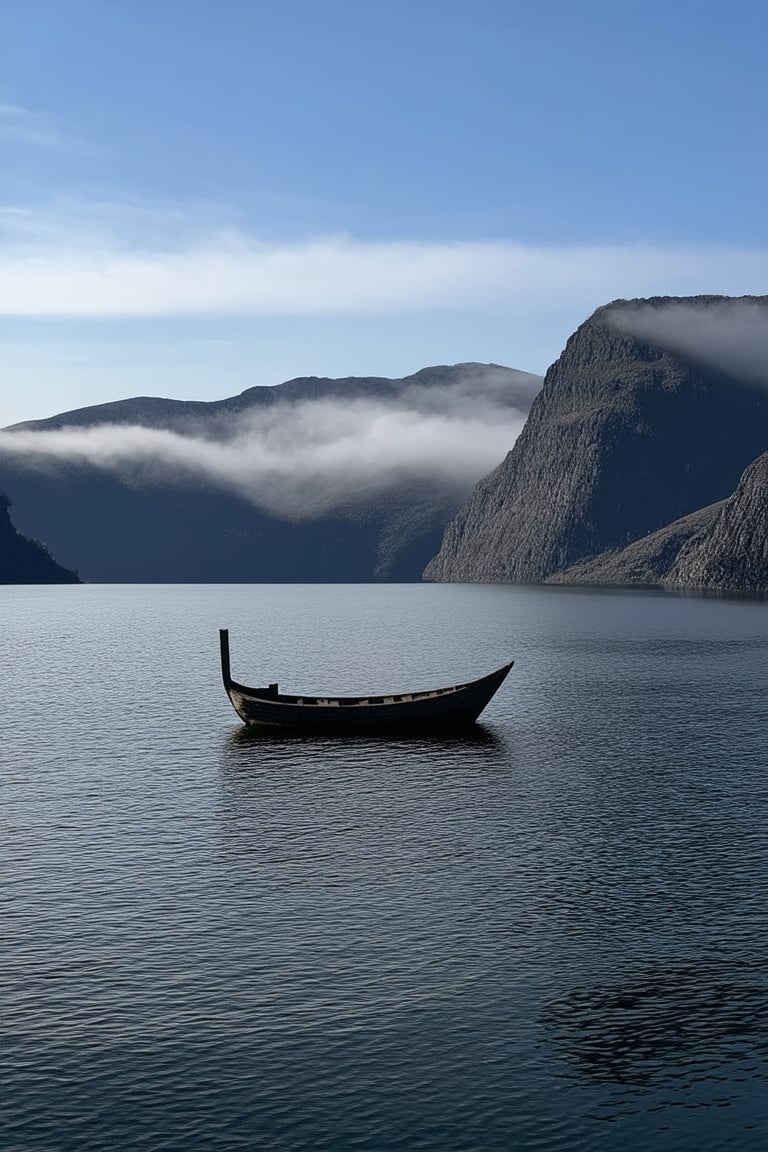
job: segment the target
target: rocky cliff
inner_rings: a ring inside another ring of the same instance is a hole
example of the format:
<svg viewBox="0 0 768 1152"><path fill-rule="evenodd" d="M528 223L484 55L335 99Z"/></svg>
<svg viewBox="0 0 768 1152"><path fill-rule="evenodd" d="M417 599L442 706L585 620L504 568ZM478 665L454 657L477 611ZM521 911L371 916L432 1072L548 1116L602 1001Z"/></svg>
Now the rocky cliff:
<svg viewBox="0 0 768 1152"><path fill-rule="evenodd" d="M47 584L80 583L76 574L62 567L54 561L43 545L19 534L12 524L10 517L10 502L4 494L0 493L0 584Z"/></svg>
<svg viewBox="0 0 768 1152"><path fill-rule="evenodd" d="M749 310L750 323L768 331L768 297L750 298L695 297L615 302L598 310L569 340L563 353L547 373L522 434L502 464L478 484L467 502L446 529L440 551L424 571L426 580L541 582L591 557L621 549L731 495L745 466L768 446L768 391L754 373L741 371L742 366L680 337L674 316L694 317L705 329L733 307Z"/></svg>

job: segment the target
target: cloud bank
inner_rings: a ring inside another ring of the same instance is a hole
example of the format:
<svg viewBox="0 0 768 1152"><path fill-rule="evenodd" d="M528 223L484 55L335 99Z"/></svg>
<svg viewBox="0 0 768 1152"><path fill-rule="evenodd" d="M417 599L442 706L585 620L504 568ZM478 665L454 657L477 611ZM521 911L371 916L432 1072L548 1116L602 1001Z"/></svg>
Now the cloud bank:
<svg viewBox="0 0 768 1152"><path fill-rule="evenodd" d="M370 315L432 310L557 307L580 303L584 313L614 297L707 292L730 294L761 290L768 278L768 251L721 248L666 248L649 245L593 246L535 246L500 240L439 242L361 240L342 235L267 242L241 229L210 230L210 218L179 228L179 220L168 211L170 240L163 244L159 224L136 210L132 216L102 207L90 217L85 208L68 215L16 209L0 217L0 315L40 317L150 317L210 315L293 316ZM144 241L135 227L143 219Z"/></svg>
<svg viewBox="0 0 768 1152"><path fill-rule="evenodd" d="M210 485L238 494L269 513L297 519L310 519L345 508L408 484L417 496L427 489L460 496L501 460L517 438L525 419L525 411L509 407L494 389L481 393L472 387L434 388L414 388L395 400L339 399L275 404L228 423L215 422L213 438L201 428L195 432L113 425L45 431L0 432L0 455L25 467L46 468L59 464L89 465L131 483L154 484Z"/></svg>

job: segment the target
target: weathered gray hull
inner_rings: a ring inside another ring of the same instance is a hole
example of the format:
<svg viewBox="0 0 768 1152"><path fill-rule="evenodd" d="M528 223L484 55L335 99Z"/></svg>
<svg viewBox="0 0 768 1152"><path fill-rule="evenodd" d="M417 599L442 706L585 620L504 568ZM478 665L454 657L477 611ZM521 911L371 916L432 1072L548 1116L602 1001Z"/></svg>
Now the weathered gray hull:
<svg viewBox="0 0 768 1152"><path fill-rule="evenodd" d="M291 729L369 731L393 729L436 729L473 724L501 685L512 667L510 663L478 680L430 692L361 697L305 697L283 695L272 689L254 689L233 681L229 673L228 633L221 631L222 671L225 689L236 712L246 724Z"/></svg>

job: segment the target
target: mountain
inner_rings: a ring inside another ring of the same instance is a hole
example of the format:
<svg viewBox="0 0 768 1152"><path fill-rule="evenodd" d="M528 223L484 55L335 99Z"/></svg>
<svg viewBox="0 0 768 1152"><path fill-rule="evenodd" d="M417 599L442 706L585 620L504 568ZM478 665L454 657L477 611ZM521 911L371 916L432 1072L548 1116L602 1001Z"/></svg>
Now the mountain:
<svg viewBox="0 0 768 1152"><path fill-rule="evenodd" d="M361 400L396 401L402 397L468 389L483 396L495 396L502 404L527 412L542 383L540 376L494 364L462 363L427 367L403 378L367 377L326 378L322 377L299 377L275 386L255 386L235 396L215 401L187 401L153 397L136 397L65 412L48 418L18 423L4 430L25 430L48 431L65 428L82 428L105 424L138 426L148 428L227 435L237 426L236 420L279 405L334 400Z"/></svg>
<svg viewBox="0 0 768 1152"><path fill-rule="evenodd" d="M550 367L522 432L504 461L479 483L446 530L441 548L423 573L429 580L541 582L554 577L575 578L574 566L606 552L614 553L732 495L745 467L768 447L768 391L743 350L756 331L763 341L768 330L768 297L659 298L642 301L616 301L599 309L570 337L560 358ZM669 529L681 545L697 524ZM674 551L670 536L649 543Z"/></svg>
<svg viewBox="0 0 768 1152"><path fill-rule="evenodd" d="M13 526L10 516L10 502L4 494L0 492L0 584L51 584L80 583L77 575L56 563L43 545L20 534Z"/></svg>
<svg viewBox="0 0 768 1152"><path fill-rule="evenodd" d="M398 464L397 445L386 440L389 420L402 438L423 425L425 458L432 429L451 421L454 430L477 410L522 422L542 378L496 365L462 364L427 368L406 378L300 378L275 387L249 389L238 396L211 402L190 402L141 397L91 407L13 426L0 441L0 483L13 499L17 523L27 532L47 541L58 557L93 582L237 582L415 580L439 546L444 525L462 503L482 468L469 477L449 456L409 471ZM348 474L334 444L311 441L317 429L345 421L346 449L354 439L358 411L368 422L374 445L378 418L385 426L368 474L365 460ZM75 436L76 447L46 457L31 432ZM312 450L321 463L300 482L281 466L280 453L289 453L299 472ZM10 450L16 436L33 446L23 452ZM101 437L100 455L88 454L91 437ZM324 457L329 456L334 482L324 480ZM254 448L241 437L253 429Z"/></svg>

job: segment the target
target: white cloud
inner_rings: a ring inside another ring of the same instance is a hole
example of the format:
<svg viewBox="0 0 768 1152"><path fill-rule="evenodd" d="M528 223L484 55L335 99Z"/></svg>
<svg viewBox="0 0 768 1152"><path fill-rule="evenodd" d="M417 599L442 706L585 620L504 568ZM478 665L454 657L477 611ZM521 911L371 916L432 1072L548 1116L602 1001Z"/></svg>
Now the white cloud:
<svg viewBox="0 0 768 1152"><path fill-rule="evenodd" d="M649 245L599 246L532 246L507 241L477 242L362 241L346 236L317 237L300 242L266 242L239 229L196 234L190 226L170 244L160 244L155 226L150 240L141 245L134 230L128 239L114 219L89 220L84 211L69 220L14 210L0 218L0 315L40 317L144 317L218 315L284 316L376 315L433 310L524 310L527 314L578 305L584 315L610 298L667 294L759 292L768 280L768 251L727 248L665 248Z"/></svg>

